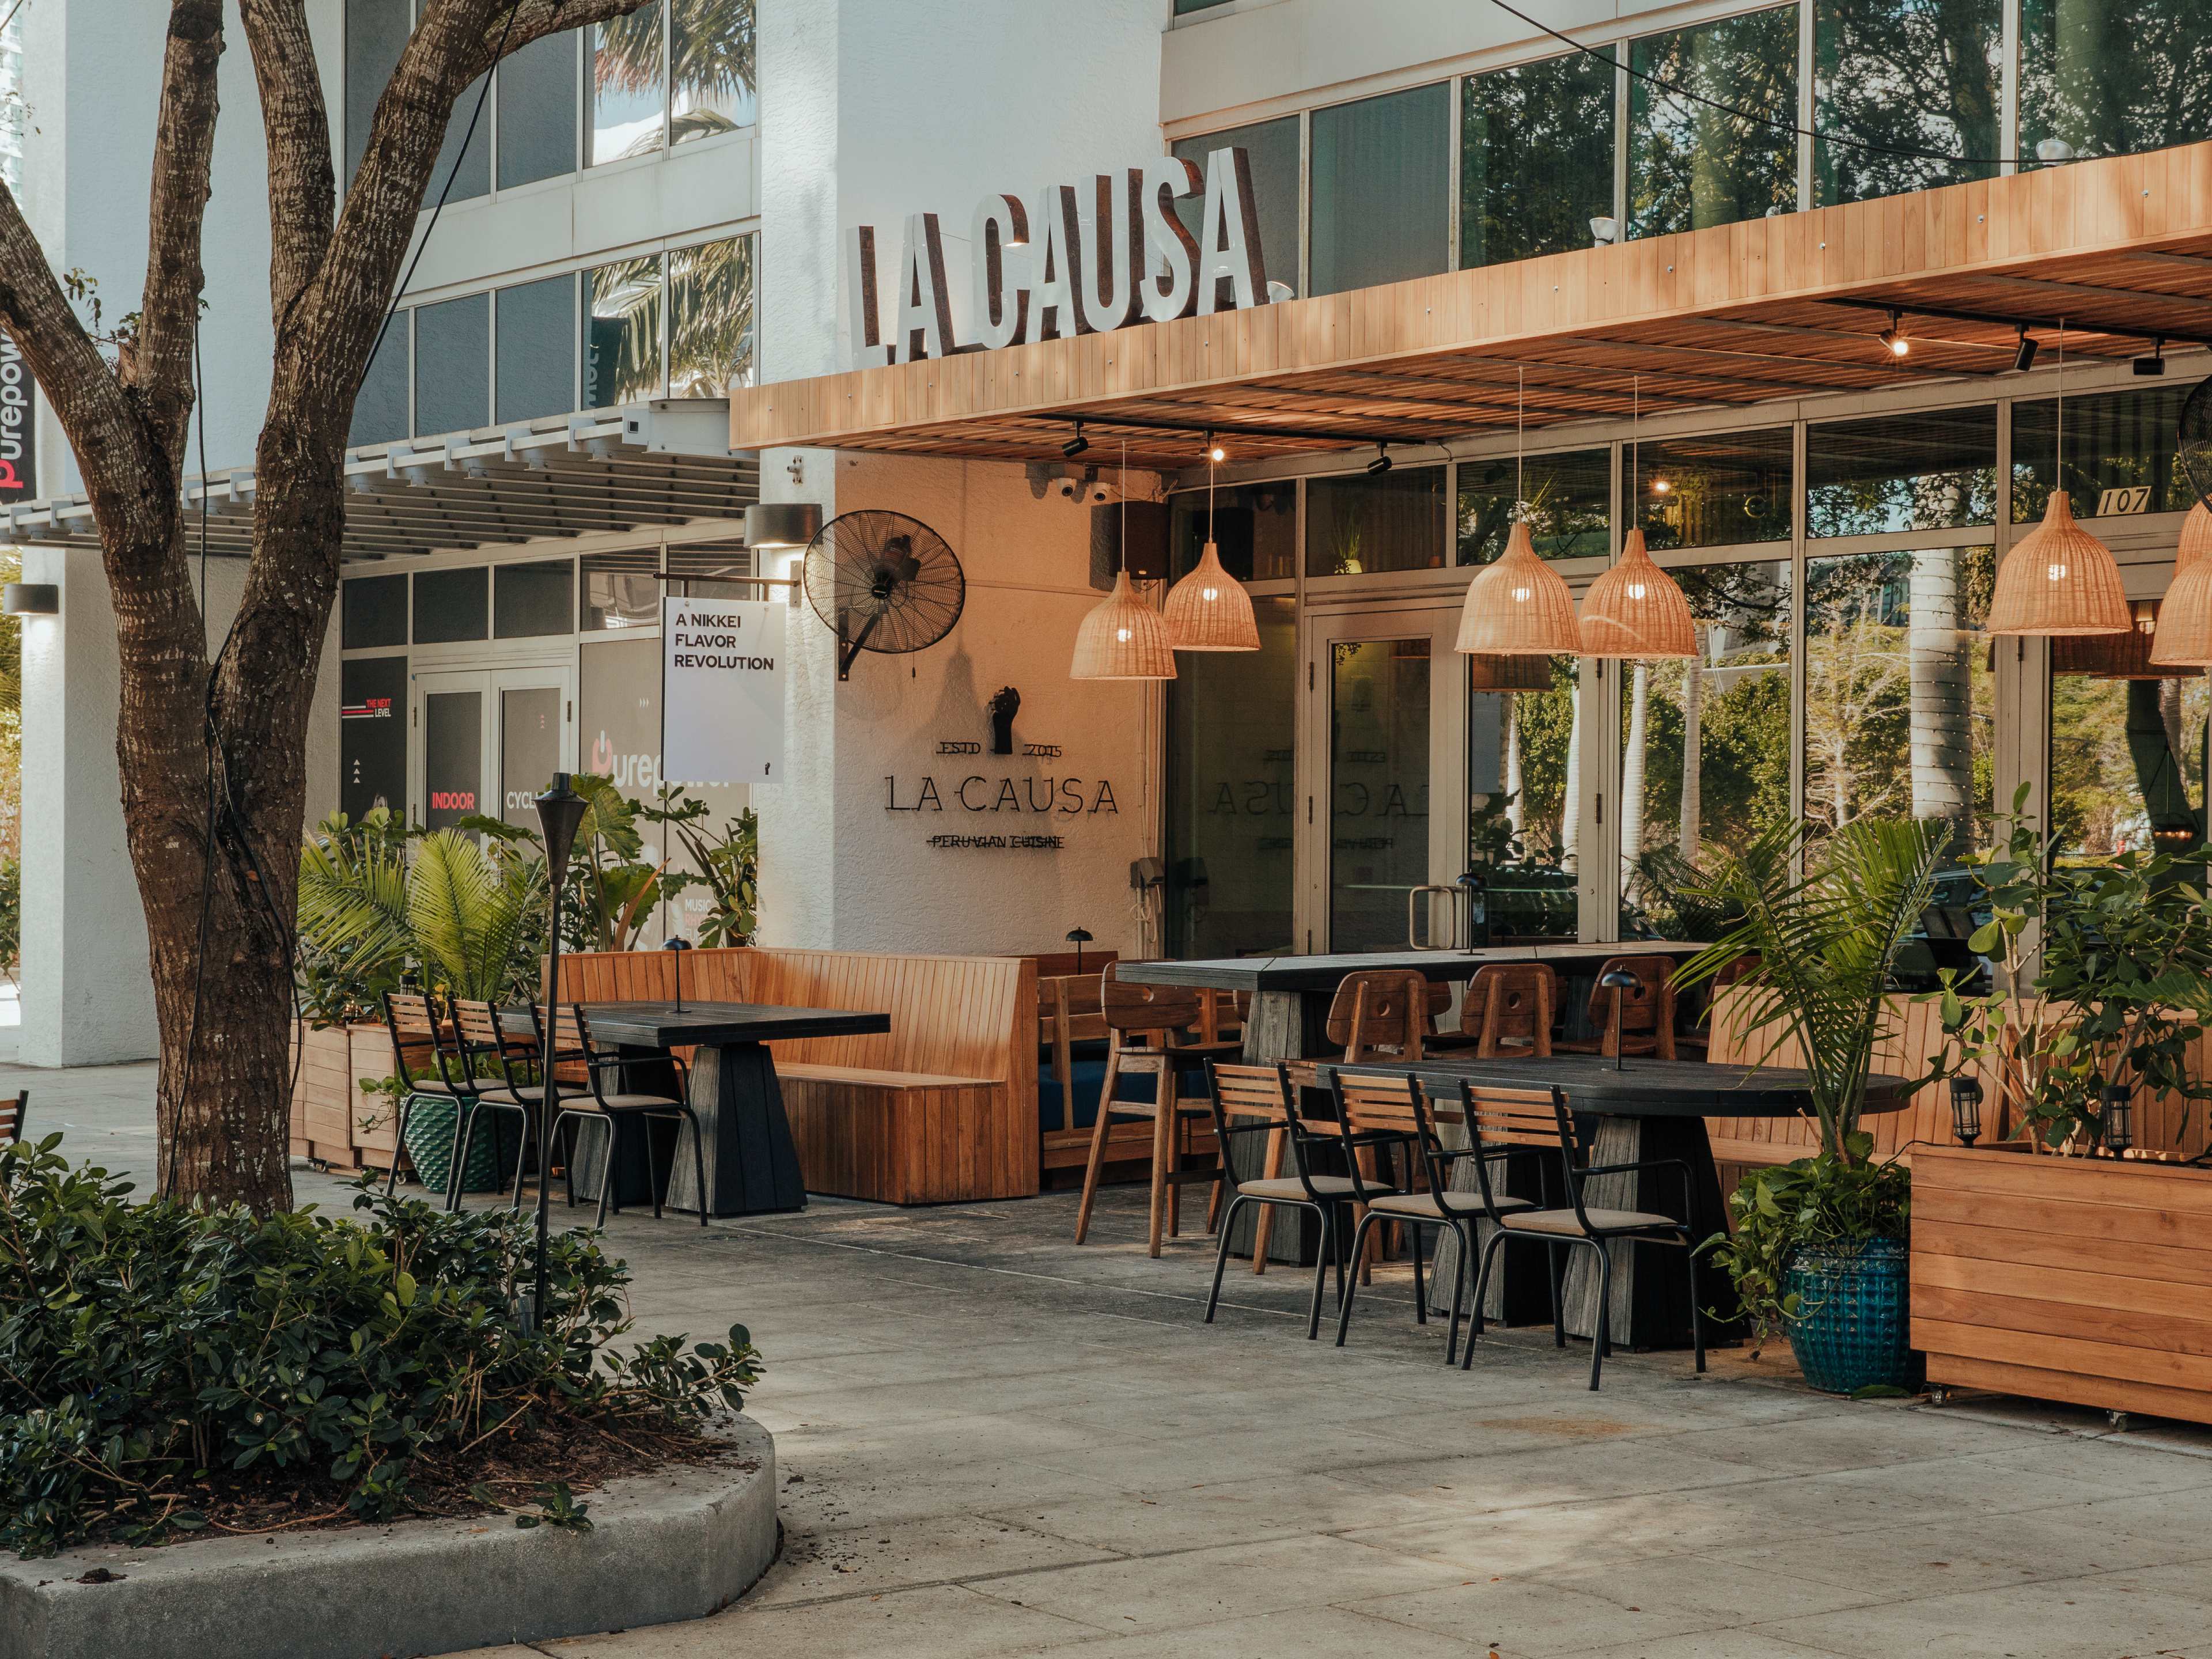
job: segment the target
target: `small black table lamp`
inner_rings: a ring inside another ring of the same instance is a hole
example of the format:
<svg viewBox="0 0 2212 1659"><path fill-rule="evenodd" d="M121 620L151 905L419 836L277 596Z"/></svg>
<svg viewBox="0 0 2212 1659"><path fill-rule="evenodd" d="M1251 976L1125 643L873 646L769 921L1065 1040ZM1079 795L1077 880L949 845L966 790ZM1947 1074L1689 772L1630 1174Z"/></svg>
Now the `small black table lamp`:
<svg viewBox="0 0 2212 1659"><path fill-rule="evenodd" d="M1624 969L1615 969L1602 976L1599 981L1600 988L1611 989L1613 993L1612 1023L1616 1039L1615 1067L1616 1072L1625 1071L1625 1033L1621 1027L1626 992L1639 984L1638 976Z"/></svg>
<svg viewBox="0 0 2212 1659"><path fill-rule="evenodd" d="M690 941L679 936L667 940L662 948L670 951L678 952L675 962L676 1012L682 1013L684 1006L682 953L695 948Z"/></svg>
<svg viewBox="0 0 2212 1659"><path fill-rule="evenodd" d="M1076 947L1076 973L1079 975L1084 971L1083 957L1083 945L1093 939L1093 934L1079 926L1070 930L1065 936L1067 941L1073 943Z"/></svg>

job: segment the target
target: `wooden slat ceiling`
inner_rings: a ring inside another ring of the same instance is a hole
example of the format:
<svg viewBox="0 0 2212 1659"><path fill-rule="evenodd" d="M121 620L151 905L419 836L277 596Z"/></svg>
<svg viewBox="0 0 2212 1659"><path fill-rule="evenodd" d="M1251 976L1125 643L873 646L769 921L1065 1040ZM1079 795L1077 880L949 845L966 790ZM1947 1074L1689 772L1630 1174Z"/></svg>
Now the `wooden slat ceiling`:
<svg viewBox="0 0 2212 1659"><path fill-rule="evenodd" d="M1200 432L1212 428L1238 460L1388 444L1408 460L1425 445L1514 427L1517 380L1525 375L1527 426L1628 416L1636 396L1648 415L1942 381L1971 383L2010 374L2021 323L2035 328L2048 365L2063 319L2069 356L2131 358L2160 336L2178 347L2212 344L2212 142L1269 306L989 352L763 386L732 395L732 447L808 446L1007 461L1057 461L1080 417L1096 462L1120 455L1148 470L1179 470L1196 461ZM1911 354L1898 360L1877 341L1893 306L1904 311Z"/></svg>

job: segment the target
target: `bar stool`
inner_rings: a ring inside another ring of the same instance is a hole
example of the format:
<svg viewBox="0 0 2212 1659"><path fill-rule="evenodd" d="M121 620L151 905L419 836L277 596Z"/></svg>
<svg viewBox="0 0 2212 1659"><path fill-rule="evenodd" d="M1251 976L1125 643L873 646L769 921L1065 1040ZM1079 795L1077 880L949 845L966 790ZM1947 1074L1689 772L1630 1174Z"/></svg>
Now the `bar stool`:
<svg viewBox="0 0 2212 1659"><path fill-rule="evenodd" d="M1211 1116L1212 1109L1203 1095L1182 1093L1181 1079L1212 1059L1233 1057L1242 1050L1237 1042L1181 1042L1182 1035L1206 1020L1208 993L1194 988L1121 981L1115 964L1109 963L1101 975L1100 1014L1109 1035L1109 1048L1079 1210L1075 1243L1085 1243L1114 1118L1150 1120L1154 1125L1150 1182L1148 1255L1159 1256L1164 1232L1179 1237L1179 1192L1182 1186L1206 1182L1213 1186L1208 1226L1217 1222L1226 1178L1225 1158L1218 1158L1212 1170L1183 1171L1179 1159L1191 1127ZM1117 1092L1122 1079L1142 1076L1154 1079L1152 1100L1124 1098Z"/></svg>
<svg viewBox="0 0 2212 1659"><path fill-rule="evenodd" d="M1675 1060L1674 961L1668 957L1624 956L1607 959L1599 968L1588 1006L1589 1022L1600 1030L1598 1039L1555 1040L1553 1048L1559 1053L1599 1054L1606 1057L1643 1054ZM1625 987L1607 987L1603 981L1618 972L1634 982Z"/></svg>
<svg viewBox="0 0 2212 1659"><path fill-rule="evenodd" d="M1474 1046L1477 1058L1548 1057L1553 1053L1552 1034L1557 1003L1557 977L1553 969L1541 963L1486 965L1473 977L1462 1006L1460 1031Z"/></svg>

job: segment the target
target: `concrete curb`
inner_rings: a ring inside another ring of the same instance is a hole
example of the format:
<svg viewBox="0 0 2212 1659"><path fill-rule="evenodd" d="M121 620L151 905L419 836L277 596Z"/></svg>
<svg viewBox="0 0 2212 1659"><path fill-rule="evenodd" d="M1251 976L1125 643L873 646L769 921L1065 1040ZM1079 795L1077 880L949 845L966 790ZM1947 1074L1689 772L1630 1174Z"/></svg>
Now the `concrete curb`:
<svg viewBox="0 0 2212 1659"><path fill-rule="evenodd" d="M15 1659L397 1659L702 1618L727 1605L758 1581L777 1552L775 1461L773 1437L751 1419L740 1417L728 1433L734 1450L752 1467L678 1468L611 1482L586 1495L592 1529L517 1528L502 1517L218 1539L164 1548L89 1547L36 1560L0 1560L0 1652ZM99 1569L118 1576L106 1583L81 1582Z"/></svg>

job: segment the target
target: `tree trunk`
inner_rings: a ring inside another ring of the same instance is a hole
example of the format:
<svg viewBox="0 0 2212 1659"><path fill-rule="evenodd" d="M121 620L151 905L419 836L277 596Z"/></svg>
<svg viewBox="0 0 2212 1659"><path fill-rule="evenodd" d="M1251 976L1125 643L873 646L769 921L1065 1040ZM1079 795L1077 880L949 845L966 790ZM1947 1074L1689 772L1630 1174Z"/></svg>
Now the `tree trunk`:
<svg viewBox="0 0 2212 1659"><path fill-rule="evenodd" d="M1504 718L1506 724L1503 787L1507 797L1507 821L1516 838L1523 833L1525 820L1524 804L1522 799L1522 772L1518 714L1519 696L1509 695L1505 699Z"/></svg>
<svg viewBox="0 0 2212 1659"><path fill-rule="evenodd" d="M1678 849L1680 858L1695 862L1702 842L1701 749L1703 653L1704 642L1702 624L1692 629L1699 653L1685 661L1683 702L1684 728L1680 785Z"/></svg>
<svg viewBox="0 0 2212 1659"><path fill-rule="evenodd" d="M1563 868L1571 872L1577 868L1579 841L1579 818L1582 796L1581 776L1582 724L1581 716L1581 686L1579 677L1571 691L1571 726L1564 782L1560 841L1560 862Z"/></svg>
<svg viewBox="0 0 2212 1659"><path fill-rule="evenodd" d="M1960 630L1955 550L1933 550L1912 554L1909 594L1910 756L1913 817L1918 819L1937 819L1951 827L1955 848L1971 846L1973 830L1971 719L1971 673L1966 638Z"/></svg>
<svg viewBox="0 0 2212 1659"><path fill-rule="evenodd" d="M1640 884L1646 781L1650 687L1650 665L1641 661L1633 664L1628 730L1624 746L1620 831L1621 852L1621 880L1624 896L1634 900Z"/></svg>

